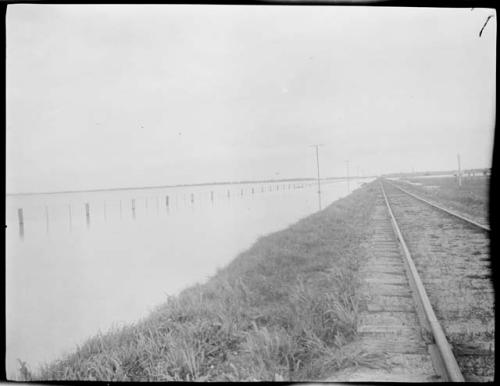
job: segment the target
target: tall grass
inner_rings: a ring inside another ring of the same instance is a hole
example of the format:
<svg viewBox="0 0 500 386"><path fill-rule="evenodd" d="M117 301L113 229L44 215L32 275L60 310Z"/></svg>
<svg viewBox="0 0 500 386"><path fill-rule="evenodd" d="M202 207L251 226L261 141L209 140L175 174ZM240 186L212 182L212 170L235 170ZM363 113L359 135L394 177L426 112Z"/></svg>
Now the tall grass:
<svg viewBox="0 0 500 386"><path fill-rule="evenodd" d="M42 367L33 373L25 369L25 375L35 380L165 381L201 381L306 380L319 379L327 373L347 365L364 361L368 364L371 359L358 352L348 352L344 348L355 337L358 311L357 270L363 256L360 245L369 231L369 219L374 206L375 186L368 185L327 208L300 221L287 229L261 238L248 250L238 256L205 284L192 286L175 297L170 297L146 318L136 323L94 336L69 355Z"/></svg>

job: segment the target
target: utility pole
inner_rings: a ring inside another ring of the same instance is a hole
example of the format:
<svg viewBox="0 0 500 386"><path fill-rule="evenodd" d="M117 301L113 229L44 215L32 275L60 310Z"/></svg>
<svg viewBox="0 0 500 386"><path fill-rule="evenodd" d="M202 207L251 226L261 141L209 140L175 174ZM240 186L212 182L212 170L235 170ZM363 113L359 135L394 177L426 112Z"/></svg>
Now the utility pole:
<svg viewBox="0 0 500 386"><path fill-rule="evenodd" d="M348 193L350 193L349 177L349 162L348 160L344 161L346 162L347 168L347 183Z"/></svg>
<svg viewBox="0 0 500 386"><path fill-rule="evenodd" d="M457 154L458 166L458 185L460 188L462 184L461 177L461 169L460 158L460 154Z"/></svg>
<svg viewBox="0 0 500 386"><path fill-rule="evenodd" d="M317 144L319 145L312 145L312 147L315 147L316 151L317 170L317 175L318 193L318 198L319 210L321 210L321 193L320 176L319 157L318 149L321 144Z"/></svg>

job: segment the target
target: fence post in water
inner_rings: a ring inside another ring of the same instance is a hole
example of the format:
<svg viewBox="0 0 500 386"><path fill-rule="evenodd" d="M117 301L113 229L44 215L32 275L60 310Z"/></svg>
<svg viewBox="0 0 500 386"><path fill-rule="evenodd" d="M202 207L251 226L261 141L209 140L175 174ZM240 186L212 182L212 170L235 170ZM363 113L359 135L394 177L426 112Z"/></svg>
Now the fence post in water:
<svg viewBox="0 0 500 386"><path fill-rule="evenodd" d="M254 194L254 188L252 188L252 194Z"/></svg>
<svg viewBox="0 0 500 386"><path fill-rule="evenodd" d="M48 234L49 231L49 217L48 208L49 207L45 206L46 223L46 230Z"/></svg>
<svg viewBox="0 0 500 386"><path fill-rule="evenodd" d="M21 238L22 240L24 236L24 223L23 210L24 209L20 208L18 210L19 229L19 234Z"/></svg>
<svg viewBox="0 0 500 386"><path fill-rule="evenodd" d="M167 194L166 199L166 206L168 210L169 204L169 197Z"/></svg>
<svg viewBox="0 0 500 386"><path fill-rule="evenodd" d="M457 175L458 179L458 186L461 187L462 185L462 176L460 160L460 154L457 154L458 166L458 171Z"/></svg>
<svg viewBox="0 0 500 386"><path fill-rule="evenodd" d="M72 217L71 208L71 204L68 204L69 218L69 222L70 232L72 229Z"/></svg>
<svg viewBox="0 0 500 386"><path fill-rule="evenodd" d="M191 204L195 203L194 202L194 195L192 192L190 198L191 196Z"/></svg>
<svg viewBox="0 0 500 386"><path fill-rule="evenodd" d="M241 189L241 196L243 196L243 189Z"/></svg>
<svg viewBox="0 0 500 386"><path fill-rule="evenodd" d="M120 200L120 219L122 219L122 200Z"/></svg>
<svg viewBox="0 0 500 386"><path fill-rule="evenodd" d="M230 192L228 189L227 194L228 200L230 197Z"/></svg>
<svg viewBox="0 0 500 386"><path fill-rule="evenodd" d="M89 203L85 203L86 219L86 224L88 228L90 224L90 214Z"/></svg>
<svg viewBox="0 0 500 386"><path fill-rule="evenodd" d="M107 221L106 210L106 201L104 201L104 220Z"/></svg>
<svg viewBox="0 0 500 386"><path fill-rule="evenodd" d="M213 203L214 199L214 193L215 192L211 191L211 200Z"/></svg>
<svg viewBox="0 0 500 386"><path fill-rule="evenodd" d="M136 218L135 205L135 199L132 199L131 202L132 216L134 220Z"/></svg>

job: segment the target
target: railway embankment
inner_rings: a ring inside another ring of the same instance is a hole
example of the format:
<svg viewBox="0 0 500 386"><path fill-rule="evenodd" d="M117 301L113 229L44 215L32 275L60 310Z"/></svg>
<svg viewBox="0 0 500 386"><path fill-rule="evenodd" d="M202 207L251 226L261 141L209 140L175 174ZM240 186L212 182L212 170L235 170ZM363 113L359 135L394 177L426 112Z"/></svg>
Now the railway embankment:
<svg viewBox="0 0 500 386"><path fill-rule="evenodd" d="M147 318L125 327L92 337L70 354L33 372L23 369L25 379L41 380L162 381L180 380L197 381L309 381L314 380L343 381L429 381L446 380L439 344L422 315L422 306L415 290L416 279L408 272L416 271L434 316L432 324L438 323L461 377L466 380L487 381L492 379L494 370L494 301L489 262L489 233L428 205L384 182L376 180L320 211L283 230L261 238L205 283L193 286L170 298ZM441 195L441 205L447 204Z"/></svg>
<svg viewBox="0 0 500 386"><path fill-rule="evenodd" d="M333 371L355 364L378 366L381 359L380 353L365 353L362 349L344 350L357 334L359 299L359 269L364 263L363 243L373 231L372 217L379 185L371 183L284 230L261 238L248 250L242 253L205 283L193 286L170 298L146 318L133 324L91 337L73 352L34 371L23 367L24 378L35 380L163 381L178 380L215 381L286 380L304 380L321 379Z"/></svg>

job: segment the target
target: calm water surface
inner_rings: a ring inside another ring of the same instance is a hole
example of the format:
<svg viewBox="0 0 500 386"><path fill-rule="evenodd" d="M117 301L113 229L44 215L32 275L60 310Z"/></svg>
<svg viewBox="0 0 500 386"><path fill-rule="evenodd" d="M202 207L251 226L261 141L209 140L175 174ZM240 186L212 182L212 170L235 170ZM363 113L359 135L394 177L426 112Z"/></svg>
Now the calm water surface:
<svg viewBox="0 0 500 386"><path fill-rule="evenodd" d="M100 331L104 332L114 325L132 322L144 316L171 295L194 283L203 281L251 245L258 237L281 229L318 210L316 184L285 183L205 186L201 187L115 191L27 196L8 196L6 200L6 292L7 372L12 377L18 367L16 358L27 361L32 369L73 349L88 337ZM344 181L322 184L322 207L347 194L347 185ZM24 234L20 237L17 208L24 208ZM367 180L350 181L351 191ZM84 207L87 202L90 208L88 218ZM131 208L135 199L135 211Z"/></svg>

